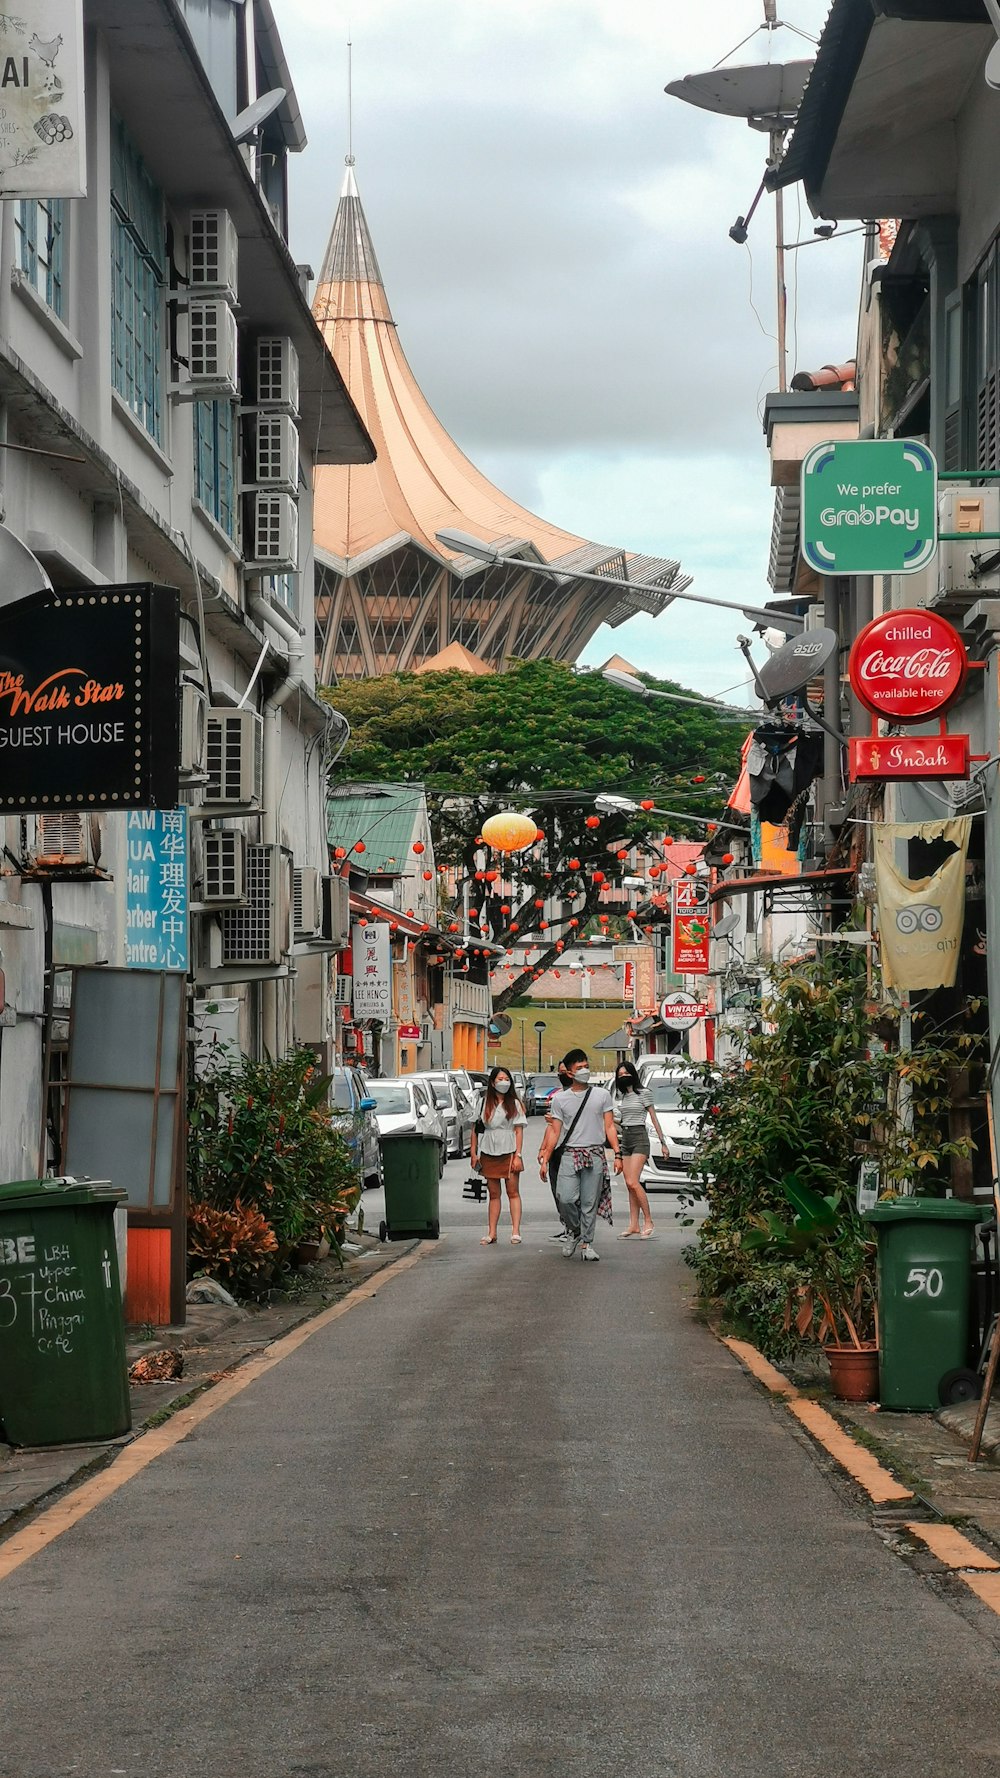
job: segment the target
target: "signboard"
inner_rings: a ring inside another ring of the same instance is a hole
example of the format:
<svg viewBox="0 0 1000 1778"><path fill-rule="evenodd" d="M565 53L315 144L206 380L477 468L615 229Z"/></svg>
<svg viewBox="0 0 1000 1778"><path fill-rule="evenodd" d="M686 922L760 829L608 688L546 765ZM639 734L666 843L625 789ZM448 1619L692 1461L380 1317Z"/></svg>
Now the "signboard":
<svg viewBox="0 0 1000 1778"><path fill-rule="evenodd" d="M363 922L354 927L352 938L353 964L353 1012L355 1020L370 1019L388 1022L392 1012L391 973L391 945L388 925L384 922Z"/></svg>
<svg viewBox="0 0 1000 1778"><path fill-rule="evenodd" d="M828 442L813 447L804 457L801 474L801 530L803 555L817 572L828 575L906 574L916 572L930 560L937 546L937 465L933 455L924 445L908 439Z"/></svg>
<svg viewBox="0 0 1000 1778"><path fill-rule="evenodd" d="M701 1018L707 1017L711 1009L706 1005L698 1002L694 996L683 992L675 992L666 997L661 1003L659 1011L661 1021L669 1030L682 1031L692 1029Z"/></svg>
<svg viewBox="0 0 1000 1778"><path fill-rule="evenodd" d="M83 44L83 0L18 0L14 10L0 13L0 195L4 198L79 198L86 195L86 143Z"/></svg>
<svg viewBox="0 0 1000 1778"><path fill-rule="evenodd" d="M709 914L709 887L707 879L682 877L674 880L671 886L671 929L672 969L677 974L691 974L708 973L711 928Z"/></svg>
<svg viewBox="0 0 1000 1778"><path fill-rule="evenodd" d="M188 810L182 806L172 810L129 811L126 815L125 961L130 968L188 971Z"/></svg>
<svg viewBox="0 0 1000 1778"><path fill-rule="evenodd" d="M0 812L94 811L103 808L175 808L178 801L179 735L179 599L175 588L138 584L70 592L44 591L0 608Z"/></svg>
<svg viewBox="0 0 1000 1778"><path fill-rule="evenodd" d="M895 723L917 722L940 716L960 693L968 673L968 659L962 638L950 622L933 611L921 608L888 612L870 622L859 633L851 648L848 664L850 684L858 699L874 714Z"/></svg>
<svg viewBox="0 0 1000 1778"><path fill-rule="evenodd" d="M398 1036L400 1040L407 1041L419 1041L422 1035L420 1025L412 1023L402 1024L398 1027Z"/></svg>
<svg viewBox="0 0 1000 1778"><path fill-rule="evenodd" d="M871 778L882 779L929 778L966 780L969 775L969 737L965 735L852 737L849 743L850 781Z"/></svg>
<svg viewBox="0 0 1000 1778"><path fill-rule="evenodd" d="M652 946L633 946L633 1007L636 1015L642 1017L654 1014L657 1006L656 985L655 953Z"/></svg>
<svg viewBox="0 0 1000 1778"><path fill-rule="evenodd" d="M623 1000L634 1004L635 986L636 976L634 959L629 958L623 965Z"/></svg>

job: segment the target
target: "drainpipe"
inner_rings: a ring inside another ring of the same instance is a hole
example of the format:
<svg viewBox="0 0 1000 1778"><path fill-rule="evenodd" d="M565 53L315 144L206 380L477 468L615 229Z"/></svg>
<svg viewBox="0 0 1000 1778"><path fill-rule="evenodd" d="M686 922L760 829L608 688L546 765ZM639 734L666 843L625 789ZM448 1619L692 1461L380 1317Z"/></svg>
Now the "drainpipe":
<svg viewBox="0 0 1000 1778"><path fill-rule="evenodd" d="M282 651L288 658L288 674L281 684L263 703L263 812L261 820L261 839L264 844L280 844L280 829L278 811L280 788L280 751L282 731L282 706L303 683L297 671L303 657L303 636L257 592L250 595L249 606L252 614L261 627L279 636ZM282 998L277 980L266 980L261 983L261 1019L265 1045L277 1060L286 1051L287 1019L282 1019Z"/></svg>

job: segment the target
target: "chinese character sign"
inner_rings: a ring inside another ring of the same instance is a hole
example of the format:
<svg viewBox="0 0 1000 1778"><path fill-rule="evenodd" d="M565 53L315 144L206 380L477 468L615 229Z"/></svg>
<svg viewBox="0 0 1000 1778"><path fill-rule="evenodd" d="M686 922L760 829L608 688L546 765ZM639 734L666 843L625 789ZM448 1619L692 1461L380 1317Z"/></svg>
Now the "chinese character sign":
<svg viewBox="0 0 1000 1778"><path fill-rule="evenodd" d="M706 880L683 877L672 883L671 908L672 969L677 974L707 974L709 967L710 922L709 917L709 888Z"/></svg>
<svg viewBox="0 0 1000 1778"><path fill-rule="evenodd" d="M0 12L0 194L5 198L78 198L86 195L86 174L83 47L83 0L18 0L13 11Z"/></svg>
<svg viewBox="0 0 1000 1778"><path fill-rule="evenodd" d="M181 807L170 810L129 811L126 815L126 962L128 967L188 971L188 849L187 808Z"/></svg>
<svg viewBox="0 0 1000 1778"><path fill-rule="evenodd" d="M392 1014L391 961L390 932L385 922L365 922L354 927L353 934L353 1011L355 1020L370 1019L388 1022Z"/></svg>
<svg viewBox="0 0 1000 1778"><path fill-rule="evenodd" d="M657 1004L656 985L655 954L652 946L638 946L633 949L632 964L632 1000L634 1012L639 1016L646 1016L655 1013Z"/></svg>

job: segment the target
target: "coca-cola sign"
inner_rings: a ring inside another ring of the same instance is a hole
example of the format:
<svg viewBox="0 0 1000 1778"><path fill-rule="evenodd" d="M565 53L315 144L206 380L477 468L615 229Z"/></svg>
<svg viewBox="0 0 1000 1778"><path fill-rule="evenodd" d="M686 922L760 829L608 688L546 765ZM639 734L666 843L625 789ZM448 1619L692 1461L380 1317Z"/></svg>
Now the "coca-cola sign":
<svg viewBox="0 0 1000 1778"><path fill-rule="evenodd" d="M850 682L855 695L872 713L895 723L915 723L941 715L961 691L968 669L968 658L960 635L946 619L927 609L891 611L869 623L859 634L852 647L848 665Z"/></svg>

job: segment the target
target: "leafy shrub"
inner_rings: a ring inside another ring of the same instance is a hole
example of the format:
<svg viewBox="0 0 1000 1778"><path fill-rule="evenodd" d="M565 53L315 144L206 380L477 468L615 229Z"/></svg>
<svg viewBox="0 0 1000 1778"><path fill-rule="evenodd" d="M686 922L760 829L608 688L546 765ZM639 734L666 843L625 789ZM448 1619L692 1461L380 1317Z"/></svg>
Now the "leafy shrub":
<svg viewBox="0 0 1000 1778"><path fill-rule="evenodd" d="M189 1272L204 1271L242 1295L258 1296L269 1282L279 1244L274 1231L260 1211L237 1200L230 1209L222 1209L204 1202L189 1203L187 1236Z"/></svg>

